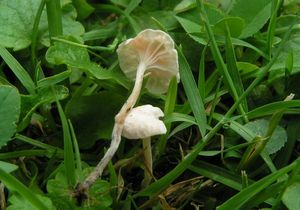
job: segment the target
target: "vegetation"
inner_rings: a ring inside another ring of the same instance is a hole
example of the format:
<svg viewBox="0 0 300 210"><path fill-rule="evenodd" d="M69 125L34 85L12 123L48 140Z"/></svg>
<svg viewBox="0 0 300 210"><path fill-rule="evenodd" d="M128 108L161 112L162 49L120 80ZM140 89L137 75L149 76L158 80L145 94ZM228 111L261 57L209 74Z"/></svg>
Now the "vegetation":
<svg viewBox="0 0 300 210"><path fill-rule="evenodd" d="M0 209L14 210L51 209L100 209L202 209L206 210L265 209L300 210L300 90L298 80L300 76L300 37L299 22L300 0L294 0L112 0L100 1L87 0L0 0L0 119ZM167 129L166 134L151 137L152 157L145 158L145 147L142 141L123 138L118 149L101 176L83 192L78 187L93 170L109 148L115 117L133 89L134 82L125 75L119 65L117 50L120 43L138 34L145 29L162 30L173 38L178 55L180 81L174 76L171 80L166 93L153 93L146 88L151 75L145 73L142 90L135 107L150 104L164 111L163 121Z"/></svg>

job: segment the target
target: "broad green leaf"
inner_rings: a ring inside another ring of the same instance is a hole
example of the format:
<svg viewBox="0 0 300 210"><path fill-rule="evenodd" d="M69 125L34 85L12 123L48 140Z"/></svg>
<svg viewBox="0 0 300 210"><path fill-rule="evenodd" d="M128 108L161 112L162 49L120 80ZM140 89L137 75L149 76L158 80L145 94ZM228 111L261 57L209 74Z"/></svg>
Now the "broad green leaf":
<svg viewBox="0 0 300 210"><path fill-rule="evenodd" d="M94 144L96 140L101 139L111 139L111 134L114 122L114 117L125 100L125 98L119 95L112 92L104 91L100 93L88 96L82 96L69 102L66 107L66 113L67 117L71 120L75 130L79 146L82 148L86 148L90 147Z"/></svg>
<svg viewBox="0 0 300 210"><path fill-rule="evenodd" d="M100 210L105 209L112 204L112 199L110 194L110 190L111 186L107 181L103 180L97 180L91 187L88 192L88 196L82 205L82 207L75 206L76 202L72 196L73 192L74 193L72 189L68 187L67 180L65 173L61 169L56 175L54 179L50 179L47 183L47 190L51 198L54 202L56 207L61 209L62 206L63 209L70 210L76 209L80 210L91 209L95 209ZM91 173L91 168L85 168L83 172L86 177L90 171Z"/></svg>
<svg viewBox="0 0 300 210"><path fill-rule="evenodd" d="M18 91L15 87L3 85L0 85L0 148L5 145L9 141L16 131L17 126L16 124L18 121L20 113L21 100Z"/></svg>
<svg viewBox="0 0 300 210"><path fill-rule="evenodd" d="M80 42L80 41L73 37L69 36L64 38L68 42L64 42L58 41L54 42L54 45L49 48L46 54L46 58L48 62L58 65L65 64L68 66L80 69L86 72L91 75L97 79L113 79L120 82L117 75L110 71L105 70L100 66L95 63L90 61L90 58L87 50Z"/></svg>
<svg viewBox="0 0 300 210"><path fill-rule="evenodd" d="M31 0L27 1L19 0L0 0L0 25L3 27L0 27L0 45L17 50L23 49L27 47L31 44L31 38L32 30L36 14L41 0ZM67 4L62 6L63 16L62 22L63 24L63 33L65 34L80 35L84 33L84 28L80 23L75 21L76 16L76 12L74 8L71 4ZM49 45L49 41L47 27L47 22L46 11L44 10L42 14L40 23L39 27L39 31L42 35L41 36L41 40L44 44Z"/></svg>
<svg viewBox="0 0 300 210"><path fill-rule="evenodd" d="M178 13L183 12L196 7L196 3L195 0L182 0L174 9L174 11Z"/></svg>
<svg viewBox="0 0 300 210"><path fill-rule="evenodd" d="M300 182L296 182L292 184L285 190L285 191L282 198L283 203L287 206L289 210L299 210L300 208Z"/></svg>
<svg viewBox="0 0 300 210"><path fill-rule="evenodd" d="M18 166L7 162L1 161L0 162L0 168L7 173L10 173L16 170L17 168L18 170Z"/></svg>
<svg viewBox="0 0 300 210"><path fill-rule="evenodd" d="M86 18L93 13L95 9L85 0L74 0L72 1L74 5L74 7L75 7L78 14L78 19L84 19Z"/></svg>
<svg viewBox="0 0 300 210"><path fill-rule="evenodd" d="M242 18L238 17L226 17L224 18L223 18L214 25L213 29L215 34L217 35L221 35L225 36L227 34L226 31L226 25L228 26L230 33L231 37L239 37L239 36L242 32L244 28L245 22Z"/></svg>
<svg viewBox="0 0 300 210"><path fill-rule="evenodd" d="M27 1L19 0L1 0L0 3L0 45L11 48L15 50L19 50L25 48L29 46L31 42L31 32L34 21L34 18L40 2L39 0L31 0Z"/></svg>
<svg viewBox="0 0 300 210"><path fill-rule="evenodd" d="M270 17L271 13L271 0L252 0L250 5L248 0L236 0L230 12L229 11L229 15L239 17L245 20L245 27L241 35L239 36L242 38L246 38L252 35L260 30L266 23Z"/></svg>
<svg viewBox="0 0 300 210"><path fill-rule="evenodd" d="M266 146L266 151L270 154L272 154L276 152L282 148L285 144L287 140L287 136L286 131L282 128L283 127L277 126L274 132L268 141L268 142ZM249 129L255 134L261 136L265 136L268 129L269 121L262 119L254 121L245 124L245 127Z"/></svg>

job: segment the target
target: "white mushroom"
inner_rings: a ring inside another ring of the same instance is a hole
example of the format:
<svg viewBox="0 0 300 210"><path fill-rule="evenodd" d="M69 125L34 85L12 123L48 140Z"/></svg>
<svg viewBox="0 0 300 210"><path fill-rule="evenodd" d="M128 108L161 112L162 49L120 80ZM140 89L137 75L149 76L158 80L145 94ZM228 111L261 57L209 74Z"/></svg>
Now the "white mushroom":
<svg viewBox="0 0 300 210"><path fill-rule="evenodd" d="M180 75L179 77L178 58L177 52L174 48L174 43L171 37L166 33L162 31L158 30L146 29L138 34L135 38L128 40L120 44L117 50L118 55L119 59L119 63L122 70L127 77L133 80L137 80L138 70L142 76L143 74L149 72L151 73L147 82L146 87L150 92L159 94L164 93L168 90L169 83L173 76L176 76L179 83Z"/></svg>
<svg viewBox="0 0 300 210"><path fill-rule="evenodd" d="M124 123L124 127L122 132L122 136L126 137L128 139L142 139L157 135L165 134L167 130L164 124L159 118L164 116L164 114L161 109L157 107L153 107L152 105L142 105L144 106L139 106L132 109L128 114L126 118Z"/></svg>
<svg viewBox="0 0 300 210"><path fill-rule="evenodd" d="M146 73L150 73L146 88L151 92L157 94L165 93L167 90L171 79L176 75L178 83L180 78L179 79L178 57L177 52L174 48L174 43L171 37L165 32L158 30L146 29L138 34L135 38L130 39L120 44L117 50L120 66L125 75L135 81L135 83L131 94L119 112L115 117L115 123L112 134L112 140L109 148L102 159L95 168L93 172L85 179L85 181L77 186L78 191L85 192L96 180L100 176L101 176L104 169L117 150L121 140L121 135L124 127L124 123L128 114L135 105L140 93L145 72Z"/></svg>
<svg viewBox="0 0 300 210"><path fill-rule="evenodd" d="M157 107L153 107L152 105L142 105L144 106L139 106L132 109L128 114L125 120L122 135L128 139L142 139L143 144L145 168L143 184L145 186L149 184L152 178L152 159L151 140L151 136L165 134L167 131L166 127L162 121L158 118L165 116L161 109Z"/></svg>

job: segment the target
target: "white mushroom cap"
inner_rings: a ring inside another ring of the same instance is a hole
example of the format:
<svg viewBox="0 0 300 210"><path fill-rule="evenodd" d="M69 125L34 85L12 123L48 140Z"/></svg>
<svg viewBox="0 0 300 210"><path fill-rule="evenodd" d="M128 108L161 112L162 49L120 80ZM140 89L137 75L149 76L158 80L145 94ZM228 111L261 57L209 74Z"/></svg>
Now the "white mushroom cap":
<svg viewBox="0 0 300 210"><path fill-rule="evenodd" d="M119 61L120 67L127 77L133 80L135 79L137 68L140 63L143 63L146 67L145 73L151 72L146 87L150 92L158 94L164 93L168 90L169 83L173 76L177 77L178 83L180 78L179 74L178 59L177 51L174 48L174 43L171 37L166 33L162 31L158 30L146 29L138 34L135 38L129 39L125 41L120 44L117 50Z"/></svg>
<svg viewBox="0 0 300 210"><path fill-rule="evenodd" d="M164 114L161 109L157 107L153 107L152 105L142 105L144 106L139 106L132 109L128 114L126 118L124 123L124 127L121 135L129 139L142 139L156 135L164 134L168 131L167 130L164 124L159 118L164 116Z"/></svg>

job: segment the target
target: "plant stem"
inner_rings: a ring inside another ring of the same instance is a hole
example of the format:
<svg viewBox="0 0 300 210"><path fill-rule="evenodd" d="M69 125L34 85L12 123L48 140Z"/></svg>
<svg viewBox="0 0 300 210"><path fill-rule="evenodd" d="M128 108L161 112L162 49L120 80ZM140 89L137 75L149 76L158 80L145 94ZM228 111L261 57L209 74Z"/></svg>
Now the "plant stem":
<svg viewBox="0 0 300 210"><path fill-rule="evenodd" d="M124 122L128 114L132 108L136 103L141 91L144 73L146 69L145 63L140 63L137 69L136 78L133 90L129 97L119 112L115 117L115 122L112 134L112 139L111 144L104 156L94 169L85 180L76 187L76 191L81 194L87 192L90 187L102 174L104 169L112 158L117 150L120 144L122 131L124 126Z"/></svg>
<svg viewBox="0 0 300 210"><path fill-rule="evenodd" d="M48 23L49 35L51 44L52 42L52 37L55 37L63 34L62 19L61 9L60 0L47 0L46 3L47 15Z"/></svg>
<svg viewBox="0 0 300 210"><path fill-rule="evenodd" d="M144 152L144 162L145 166L144 173L144 179L142 183L142 186L145 187L151 182L153 169L152 160L151 142L151 137L146 138L142 139L143 148Z"/></svg>

